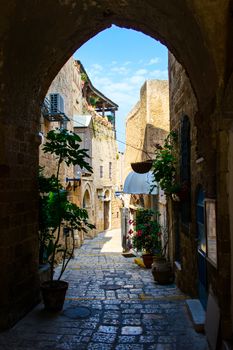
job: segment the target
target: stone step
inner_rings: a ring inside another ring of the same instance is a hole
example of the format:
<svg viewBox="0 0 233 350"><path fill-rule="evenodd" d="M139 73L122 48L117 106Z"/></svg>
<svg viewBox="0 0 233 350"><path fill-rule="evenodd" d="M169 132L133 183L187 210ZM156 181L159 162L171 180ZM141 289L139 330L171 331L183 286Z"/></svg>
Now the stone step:
<svg viewBox="0 0 233 350"><path fill-rule="evenodd" d="M187 309L193 324L196 331L197 332L204 332L204 327L205 323L206 313L199 299L187 299L186 302Z"/></svg>

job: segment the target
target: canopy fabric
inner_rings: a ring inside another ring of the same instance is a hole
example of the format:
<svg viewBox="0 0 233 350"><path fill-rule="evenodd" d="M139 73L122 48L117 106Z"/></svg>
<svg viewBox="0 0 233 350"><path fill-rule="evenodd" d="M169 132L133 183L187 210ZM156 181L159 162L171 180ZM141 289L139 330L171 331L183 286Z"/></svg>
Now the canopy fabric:
<svg viewBox="0 0 233 350"><path fill-rule="evenodd" d="M89 113L88 115L74 115L73 117L74 127L80 128L84 127L88 127L91 121L92 117Z"/></svg>
<svg viewBox="0 0 233 350"><path fill-rule="evenodd" d="M128 174L128 175L125 180L123 189L123 193L134 194L146 194L157 195L158 193L158 188L159 187L155 186L152 192L151 191L152 186L154 185L152 172L150 171L146 173L140 174L133 171Z"/></svg>

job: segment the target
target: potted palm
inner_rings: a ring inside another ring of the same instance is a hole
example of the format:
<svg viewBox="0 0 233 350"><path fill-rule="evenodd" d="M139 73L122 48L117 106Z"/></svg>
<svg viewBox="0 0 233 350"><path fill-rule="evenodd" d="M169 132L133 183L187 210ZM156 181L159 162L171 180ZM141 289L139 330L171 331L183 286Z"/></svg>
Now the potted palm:
<svg viewBox="0 0 233 350"><path fill-rule="evenodd" d="M139 209L136 214L135 230L130 230L129 235L131 236L132 244L133 249L142 253L142 257L144 264L147 268L150 268L153 261L153 255L158 254L161 250L162 243L161 242L161 226L157 219L153 219L152 217L155 216L158 218L159 213L153 211L149 209Z"/></svg>
<svg viewBox="0 0 233 350"><path fill-rule="evenodd" d="M40 233L43 237L42 231L45 235L43 250L46 247L47 258L50 265L50 279L42 283L41 287L42 295L46 309L50 311L58 311L62 309L68 284L66 281L62 281L61 278L68 264L74 253L74 230L87 232L88 229L93 229L95 226L88 222L88 215L86 210L70 202L67 198L67 194L59 181L61 165L64 163L68 166L73 165L77 165L92 172L92 169L85 159L88 155L85 149L80 149L80 137L77 135L64 129L60 130L51 130L47 135L47 140L43 148L44 152L54 155L57 163L56 173L48 178L44 177L43 182L42 204L40 220ZM54 280L54 269L57 263L59 257L62 264L58 278ZM63 243L61 240L63 231Z"/></svg>

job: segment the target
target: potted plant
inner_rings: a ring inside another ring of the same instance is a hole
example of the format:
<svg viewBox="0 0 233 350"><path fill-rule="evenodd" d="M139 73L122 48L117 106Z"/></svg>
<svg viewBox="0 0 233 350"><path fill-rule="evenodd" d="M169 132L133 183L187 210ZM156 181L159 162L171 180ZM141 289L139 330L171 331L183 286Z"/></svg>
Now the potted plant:
<svg viewBox="0 0 233 350"><path fill-rule="evenodd" d="M88 222L88 216L87 211L70 202L67 198L67 194L59 181L61 165L64 163L68 166L73 165L77 165L92 172L92 169L85 159L88 155L85 149L80 149L80 137L73 133L64 129L60 130L51 130L47 135L47 141L44 145L43 152L53 154L57 162L56 174L48 178L42 177L40 183L43 183L41 195L40 232L43 244L43 252L46 245L46 250L48 257L48 261L50 265L50 279L42 283L41 287L45 308L50 311L58 311L62 309L66 291L68 287L68 283L60 280L74 252L74 230L86 231L95 227ZM62 263L61 268L58 278L54 280L54 269L56 265L59 256ZM61 245L61 239L62 227L63 229L64 243Z"/></svg>
<svg viewBox="0 0 233 350"><path fill-rule="evenodd" d="M128 232L131 237L133 249L142 253L142 257L144 264L147 268L150 268L153 261L153 255L161 251L161 226L157 220L152 218L153 214L157 217L160 214L149 209L138 209L136 215L135 230L131 230Z"/></svg>
<svg viewBox="0 0 233 350"><path fill-rule="evenodd" d="M172 197L175 200L179 200L178 194L182 190L182 186L176 180L176 165L177 163L175 146L178 138L176 131L171 131L166 138L164 142L164 146L157 144L155 152L155 158L152 165L152 172L154 180L154 183L158 183L161 189L164 190L165 194ZM157 185L153 185L152 190Z"/></svg>

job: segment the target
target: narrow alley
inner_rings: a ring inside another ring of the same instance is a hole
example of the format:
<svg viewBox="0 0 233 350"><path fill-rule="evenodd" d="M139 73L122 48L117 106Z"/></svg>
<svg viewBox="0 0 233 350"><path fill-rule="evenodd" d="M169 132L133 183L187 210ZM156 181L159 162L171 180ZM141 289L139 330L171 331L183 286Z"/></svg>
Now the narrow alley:
<svg viewBox="0 0 233 350"><path fill-rule="evenodd" d="M94 350L108 350L112 349L121 350L201 350L208 349L204 335L195 332L187 314L185 303L186 296L179 291L174 284L165 286L156 285L150 270L139 267L134 262L134 258L126 258L121 255L121 235L120 230L111 230L102 233L92 240L86 240L80 249L76 250L75 259L71 261L63 277L69 284L66 301L62 312L57 314L50 314L44 311L41 303L30 313L10 330L0 334L0 350L79 350L83 349Z"/></svg>

